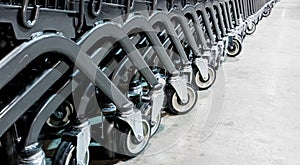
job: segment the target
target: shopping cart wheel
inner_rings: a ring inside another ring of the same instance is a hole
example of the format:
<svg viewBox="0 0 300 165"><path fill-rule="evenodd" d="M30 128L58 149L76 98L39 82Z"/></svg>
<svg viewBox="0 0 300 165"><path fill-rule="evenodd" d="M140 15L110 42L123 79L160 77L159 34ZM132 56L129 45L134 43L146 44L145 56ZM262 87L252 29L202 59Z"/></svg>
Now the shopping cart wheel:
<svg viewBox="0 0 300 165"><path fill-rule="evenodd" d="M75 165L79 163L76 160L76 146L71 142L64 141L62 142L61 142L56 151L56 153L52 163L52 165ZM90 158L89 150L87 150L85 155L84 162L81 162L82 165L88 165L89 163L89 156Z"/></svg>
<svg viewBox="0 0 300 165"><path fill-rule="evenodd" d="M169 88L167 91L167 100L168 110L172 113L177 115L178 114L183 114L187 113L193 109L196 104L197 100L197 92L193 84L187 83L187 89L188 99L187 103L182 103L178 97L177 94L173 88Z"/></svg>
<svg viewBox="0 0 300 165"><path fill-rule="evenodd" d="M127 126L127 127L121 128L121 132L118 132L116 136L117 136L117 139L116 144L118 149L117 153L121 154L125 156L132 157L136 156L142 152L144 150L148 143L150 138L150 135L151 131L149 122L145 119L142 119L143 128L144 138L140 141L138 141L133 133L132 129Z"/></svg>
<svg viewBox="0 0 300 165"><path fill-rule="evenodd" d="M72 104L69 101L65 100L56 110L47 120L46 123L49 128L56 129L62 129L64 128L70 123L70 119L74 113L74 108Z"/></svg>
<svg viewBox="0 0 300 165"><path fill-rule="evenodd" d="M263 13L263 17L268 17L271 13L271 8L268 6L267 6L264 11Z"/></svg>
<svg viewBox="0 0 300 165"><path fill-rule="evenodd" d="M208 67L208 78L207 80L203 80L203 78L201 76L199 71L195 72L196 73L195 76L195 83L200 90L204 90L210 88L214 83L216 79L216 71L210 64Z"/></svg>
<svg viewBox="0 0 300 165"><path fill-rule="evenodd" d="M232 44L231 46L228 46L227 51L227 55L230 57L234 57L240 54L242 49L242 45L241 41L237 40L238 39L233 39Z"/></svg>
<svg viewBox="0 0 300 165"><path fill-rule="evenodd" d="M246 32L247 35L252 35L256 30L256 24L255 23L251 21L250 25L247 25Z"/></svg>

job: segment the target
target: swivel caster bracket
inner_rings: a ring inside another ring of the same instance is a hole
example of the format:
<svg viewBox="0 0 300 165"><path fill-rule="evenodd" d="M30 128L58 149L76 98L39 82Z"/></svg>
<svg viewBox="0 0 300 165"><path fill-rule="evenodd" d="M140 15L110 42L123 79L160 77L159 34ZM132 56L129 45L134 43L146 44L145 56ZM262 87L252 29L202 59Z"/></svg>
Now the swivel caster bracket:
<svg viewBox="0 0 300 165"><path fill-rule="evenodd" d="M170 77L169 81L168 81L171 86L173 87L181 101L184 103L187 103L188 101L187 86L187 82L185 78L178 75L176 76L174 76Z"/></svg>
<svg viewBox="0 0 300 165"><path fill-rule="evenodd" d="M136 109L132 109L130 112L132 113L120 114L122 115L118 118L124 121L129 125L133 132L136 138L140 143L144 138L143 128L142 121L142 115L141 111Z"/></svg>
<svg viewBox="0 0 300 165"><path fill-rule="evenodd" d="M163 105L165 96L164 95L164 84L166 83L159 83L152 89L150 93L151 99L152 108L151 115L151 122L158 122L160 121L155 121L156 118L159 113L161 113L161 109ZM163 79L159 79L159 81L164 81ZM152 123L150 124L155 124L153 123Z"/></svg>
<svg viewBox="0 0 300 165"><path fill-rule="evenodd" d="M84 164L85 160L86 151L88 151L88 149L90 142L91 138L90 127L90 122L88 121L86 121L78 125L74 126L69 130L71 131L65 132L63 134L62 141L69 141L73 142L77 146L76 149L76 160L78 165Z"/></svg>
<svg viewBox="0 0 300 165"><path fill-rule="evenodd" d="M198 69L200 73L200 74L204 81L207 81L209 79L208 72L208 61L207 61L202 58L196 58L194 61L194 63Z"/></svg>

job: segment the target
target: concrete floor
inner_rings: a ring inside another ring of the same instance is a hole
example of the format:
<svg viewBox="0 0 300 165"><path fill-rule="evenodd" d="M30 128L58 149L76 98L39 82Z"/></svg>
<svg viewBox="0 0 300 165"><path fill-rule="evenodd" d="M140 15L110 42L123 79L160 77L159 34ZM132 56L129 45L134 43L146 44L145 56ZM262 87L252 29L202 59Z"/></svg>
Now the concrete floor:
<svg viewBox="0 0 300 165"><path fill-rule="evenodd" d="M218 79L214 87L210 90L200 93L199 104L196 109L187 115L179 116L164 116L159 133L152 138L146 151L138 157L117 163L121 165L132 164L188 164L197 165L201 164L208 165L240 165L244 164L251 165L292 165L300 164L300 67L300 0L282 0L275 7L269 17L264 19L260 22L254 35L247 37L244 43L242 54L236 58L228 59L223 68L218 74Z"/></svg>

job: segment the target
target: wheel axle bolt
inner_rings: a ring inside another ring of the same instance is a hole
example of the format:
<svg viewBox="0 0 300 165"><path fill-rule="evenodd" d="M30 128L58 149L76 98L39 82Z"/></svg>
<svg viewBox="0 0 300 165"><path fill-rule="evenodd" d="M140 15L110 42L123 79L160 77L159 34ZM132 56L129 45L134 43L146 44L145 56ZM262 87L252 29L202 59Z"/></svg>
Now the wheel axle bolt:
<svg viewBox="0 0 300 165"><path fill-rule="evenodd" d="M138 135L137 138L137 139L140 143L143 139L143 136L142 135Z"/></svg>

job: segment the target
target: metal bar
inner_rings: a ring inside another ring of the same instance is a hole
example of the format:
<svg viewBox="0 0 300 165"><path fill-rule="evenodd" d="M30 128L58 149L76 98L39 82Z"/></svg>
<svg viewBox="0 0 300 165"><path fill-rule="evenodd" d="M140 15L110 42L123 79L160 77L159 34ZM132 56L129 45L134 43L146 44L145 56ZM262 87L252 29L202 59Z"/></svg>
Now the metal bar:
<svg viewBox="0 0 300 165"><path fill-rule="evenodd" d="M224 24L223 15L220 7L219 4L215 4L214 7L215 13L216 11L218 18L217 16L218 20L218 21L221 27L221 29L223 36L226 35L226 29Z"/></svg>
<svg viewBox="0 0 300 165"><path fill-rule="evenodd" d="M28 146L38 141L39 133L41 132L43 125L52 113L54 113L58 106L61 105L64 100L71 94L73 90L77 88L78 84L74 82L76 81L70 80L62 87L60 89L58 92L51 96L39 111L38 113L31 124L28 134L23 145L24 145L24 147Z"/></svg>
<svg viewBox="0 0 300 165"><path fill-rule="evenodd" d="M84 43L80 42L79 43L83 51L87 52L90 51L89 49L93 48L98 45L96 45L99 39L106 37L111 37L115 39L120 43L122 47L126 52L128 57L134 66L143 74L144 78L148 81L151 86L155 86L158 82L151 70L145 61L140 53L132 43L125 32L116 24L112 23L106 23L104 24L98 25L98 28L94 28L90 33L84 36L83 36Z"/></svg>
<svg viewBox="0 0 300 165"><path fill-rule="evenodd" d="M158 12L158 13L153 14L149 19L150 24L152 24L152 26L158 23L160 23L164 25L163 27L165 28L168 35L171 40L172 43L175 47L181 57L182 57L183 63L188 63L189 61L187 58L185 51L173 27L173 25L169 18L166 14L162 12Z"/></svg>
<svg viewBox="0 0 300 165"><path fill-rule="evenodd" d="M238 19L236 9L236 8L235 4L232 0L230 4L231 4L231 7L233 11L233 17L235 22L235 26L237 26L239 22Z"/></svg>
<svg viewBox="0 0 300 165"><path fill-rule="evenodd" d="M182 10L177 9L173 9L169 14L170 19L176 19L179 23L182 29L187 40L193 51L195 56L201 56L201 54L196 42L192 33L191 32L185 16L184 17L184 12L183 14Z"/></svg>
<svg viewBox="0 0 300 165"><path fill-rule="evenodd" d="M232 29L234 29L234 26L232 21L232 17L231 13L232 15L231 11L228 0L227 3L225 0L225 7L227 11L228 18L230 27Z"/></svg>
<svg viewBox="0 0 300 165"><path fill-rule="evenodd" d="M152 46L155 51L156 52L159 59L160 59L167 71L171 74L178 72L175 67L172 61L168 55L166 51L163 47L159 39L154 32L156 32L155 31L149 23L144 17L138 16L136 16L132 18L125 24L124 24L123 28L126 32L130 32L134 30L136 30L133 32L142 32L137 30L141 29L143 33L144 32L146 33L147 37L150 41L153 46ZM138 27L135 25L139 25Z"/></svg>
<svg viewBox="0 0 300 165"><path fill-rule="evenodd" d="M221 34L220 33L219 26L217 22L217 19L212 6L211 5L207 5L208 12L210 13L211 19L212 22L214 27L217 38L219 41L222 40Z"/></svg>
<svg viewBox="0 0 300 165"><path fill-rule="evenodd" d="M0 133L1 137L5 131L10 127L12 123L16 122L27 110L29 108L59 79L68 69L69 68L67 64L63 62L58 63L55 67L48 70L31 85L27 89L23 94L14 99L13 103L3 109L0 115L0 120L1 126Z"/></svg>
<svg viewBox="0 0 300 165"><path fill-rule="evenodd" d="M112 3L102 2L102 5L112 6L113 7L117 7L126 8L127 6L126 5L116 4Z"/></svg>
<svg viewBox="0 0 300 165"><path fill-rule="evenodd" d="M204 35L204 32L201 27L201 24L197 16L196 9L195 11L194 7L190 6L188 7L187 7L182 11L186 14L187 13L191 14L194 25L195 30L196 29L198 37L199 37L201 44L202 45L204 50L210 50L210 49L207 44L207 42Z"/></svg>
<svg viewBox="0 0 300 165"><path fill-rule="evenodd" d="M209 20L205 9L203 5L202 4L198 4L196 7L196 11L199 12L201 12L200 16L201 15L204 22L204 24L206 28L206 30L210 39L212 42L212 44L215 44L215 38L213 34L212 29L211 29Z"/></svg>
<svg viewBox="0 0 300 165"><path fill-rule="evenodd" d="M116 106L121 112L131 110L133 106L132 102L127 99L127 98L109 79L98 67L84 51L79 49L79 47L75 43L70 40L58 35L52 34L47 34L49 35L44 35L21 45L15 49L8 55L0 61L0 73L1 77L0 82L0 89L7 83L29 63L37 57L42 54L49 52L55 52L70 59L89 80L102 90L104 94L116 104ZM40 49L42 47L45 49Z"/></svg>

